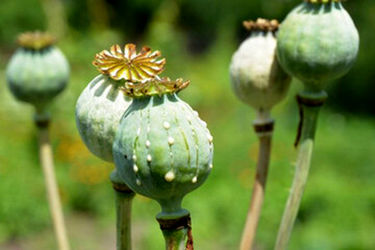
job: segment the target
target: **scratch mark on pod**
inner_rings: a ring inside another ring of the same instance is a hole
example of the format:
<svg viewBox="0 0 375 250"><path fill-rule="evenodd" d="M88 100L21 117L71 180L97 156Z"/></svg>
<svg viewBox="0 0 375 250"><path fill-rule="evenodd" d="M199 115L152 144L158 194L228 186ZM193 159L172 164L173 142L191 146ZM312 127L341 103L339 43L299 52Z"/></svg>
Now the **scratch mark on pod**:
<svg viewBox="0 0 375 250"><path fill-rule="evenodd" d="M184 132L181 128L179 128L180 132L182 135L184 142L187 152L188 156L188 162L187 162L190 167L190 160L191 162L190 155L190 150L186 136Z"/></svg>
<svg viewBox="0 0 375 250"><path fill-rule="evenodd" d="M195 145L196 149L196 175L198 175L199 169L199 148L197 144Z"/></svg>
<svg viewBox="0 0 375 250"><path fill-rule="evenodd" d="M194 174L198 175L199 171L199 154L198 137L197 133L194 128L192 120L191 120L189 121L188 121L191 131L192 135L194 138L195 145L193 146L195 147L196 163L195 161L196 173ZM186 105L182 106L186 113L187 112L191 112L187 106L189 105L185 104ZM196 111L192 111L192 113L196 116L198 116L198 113Z"/></svg>
<svg viewBox="0 0 375 250"><path fill-rule="evenodd" d="M147 116L145 120L145 121L147 125L146 142L145 142L147 150L147 154L146 158L149 165L150 164L152 160L152 156L148 153L150 152L149 147L151 146L151 142L149 140L150 125L151 117L150 112L151 112L149 108L148 111Z"/></svg>
<svg viewBox="0 0 375 250"><path fill-rule="evenodd" d="M175 175L173 171L170 171L166 173L164 177L164 178L167 182L171 182L175 179Z"/></svg>
<svg viewBox="0 0 375 250"><path fill-rule="evenodd" d="M133 170L136 175L139 169L137 165L136 164L137 158L136 153L136 149L140 134L141 130L141 128L140 126L137 130L137 134L134 141L133 146L133 153L132 157L133 161ZM139 186L141 185L141 181L137 178L136 180L136 184ZM140 115L140 120L142 120L142 112L140 112L139 117Z"/></svg>
<svg viewBox="0 0 375 250"><path fill-rule="evenodd" d="M191 164L191 158L190 149L187 137L184 131L179 123L179 121L176 114L181 112L180 110L175 108L174 117L176 125L183 139L184 144L186 149L187 157L187 165L190 166ZM181 108L182 110L182 106L180 104Z"/></svg>
<svg viewBox="0 0 375 250"><path fill-rule="evenodd" d="M174 163L174 157L172 149L172 145L174 144L174 138L171 136L170 135L169 131L168 131L170 127L170 123L164 120L163 125L166 130L166 133L168 137L167 142L168 140L169 150L169 157L170 159L169 166L171 170L169 172L173 173ZM166 112L166 107L164 107L163 111L163 115L166 116L167 116L168 112ZM172 114L176 117L175 111L174 114Z"/></svg>

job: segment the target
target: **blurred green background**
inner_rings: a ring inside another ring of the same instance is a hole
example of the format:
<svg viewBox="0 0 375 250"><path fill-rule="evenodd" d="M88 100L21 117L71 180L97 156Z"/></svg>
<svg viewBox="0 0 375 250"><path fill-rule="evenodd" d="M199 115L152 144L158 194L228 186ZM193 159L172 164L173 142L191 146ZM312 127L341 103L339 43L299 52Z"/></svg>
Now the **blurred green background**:
<svg viewBox="0 0 375 250"><path fill-rule="evenodd" d="M235 98L230 88L228 68L232 54L247 34L241 27L242 20L260 17L282 19L301 0L234 0L228 1L198 0L0 0L0 250L23 250L56 249L37 152L36 130L32 122L33 109L28 105L15 101L6 87L5 74L6 64L16 47L15 40L18 33L29 30L49 30L60 38L58 45L71 62L71 80L65 92L58 97L52 108L53 122L51 129L59 185L67 220L67 225L73 248L79 250L114 249L115 234L114 196L108 177L113 167L92 155L82 143L75 127L74 115L75 103L81 91L98 73L91 63L95 54L115 43L123 44L131 42L161 50L168 62L165 75L190 79L192 83L181 95L205 120L215 139L214 170L204 185L185 198L184 206L192 212L195 249L237 250L250 198L257 153L257 139L252 129L253 111ZM292 237L290 249L326 250L331 249L356 250L375 250L375 122L374 85L375 73L372 62L375 55L374 36L375 2L368 0L344 2L345 6L354 19L361 35L361 48L357 63L348 75L331 85L329 92L330 98L321 115L311 174ZM288 99L274 109L273 114L277 122L266 197L257 240L257 249L272 249L294 171L293 164L296 154L293 144L298 121L298 114L294 97L302 85L294 81ZM160 211L156 202L137 195L134 202L133 229L134 249L164 249L164 242L154 216Z"/></svg>

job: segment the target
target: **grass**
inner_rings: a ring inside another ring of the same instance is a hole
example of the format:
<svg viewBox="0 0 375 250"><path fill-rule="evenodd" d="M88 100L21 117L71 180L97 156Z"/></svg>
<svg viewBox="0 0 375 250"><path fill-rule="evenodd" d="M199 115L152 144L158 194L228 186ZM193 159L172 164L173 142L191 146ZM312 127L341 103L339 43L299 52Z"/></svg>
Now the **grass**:
<svg viewBox="0 0 375 250"><path fill-rule="evenodd" d="M203 186L186 197L183 205L191 211L196 249L237 249L250 198L257 153L257 138L252 129L253 112L234 97L230 88L227 70L231 54L235 48L222 38L213 50L199 58L192 58L184 54L179 58L168 58L167 75L174 77L182 76L192 81L191 86L180 95L192 105L206 122L214 137L215 150L214 171ZM375 187L373 183L375 176L375 139L375 119L339 113L325 106L319 122L311 173L291 241L291 249L320 249L370 250L375 248ZM114 197L108 177L113 166L96 159L84 146L75 127L74 115L75 103L80 92L97 73L89 63L93 54L80 59L68 58L73 62L71 80L68 89L57 99L52 108L53 120L51 132L60 189L68 222L69 233L73 235L73 248L79 249L111 248L114 240ZM51 226L42 176L37 155L36 131L32 123L32 108L13 99L6 87L4 77L4 64L0 68L0 179L0 249L10 250L16 242L26 249L53 249L52 234L46 233ZM273 245L293 175L293 164L296 154L293 144L298 121L296 105L293 97L300 86L296 83L292 89L289 98L275 109L276 127L266 196L257 239L259 249L271 249ZM134 235L137 249L162 249L164 244L162 235L154 217L160 209L155 202L143 197L137 196L134 201ZM80 51L69 44L62 44L62 49ZM166 50L168 55L173 53L162 47L162 51Z"/></svg>

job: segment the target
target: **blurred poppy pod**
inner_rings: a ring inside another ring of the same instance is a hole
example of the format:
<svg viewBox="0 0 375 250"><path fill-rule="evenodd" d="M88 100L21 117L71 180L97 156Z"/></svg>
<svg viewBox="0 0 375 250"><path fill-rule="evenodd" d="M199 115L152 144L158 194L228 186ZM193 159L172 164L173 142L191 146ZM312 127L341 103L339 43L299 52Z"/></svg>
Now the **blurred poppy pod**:
<svg viewBox="0 0 375 250"><path fill-rule="evenodd" d="M276 56L276 43L277 45L276 34L280 24L275 20L268 20L259 18L257 21L246 21L243 23L245 27L250 33L249 37L242 43L237 51L233 55L230 67L230 73L233 90L240 100L253 107L257 110L263 110L268 111L285 97L289 87L291 79L283 70L278 63Z"/></svg>
<svg viewBox="0 0 375 250"><path fill-rule="evenodd" d="M29 32L21 34L18 38L18 43L20 47L16 51L12 57L7 67L6 76L9 87L14 96L21 101L30 103L36 107L38 113L43 113L45 108L52 100L56 96L63 91L67 84L69 77L69 66L65 57L59 49L54 45L55 39L50 34L38 32Z"/></svg>

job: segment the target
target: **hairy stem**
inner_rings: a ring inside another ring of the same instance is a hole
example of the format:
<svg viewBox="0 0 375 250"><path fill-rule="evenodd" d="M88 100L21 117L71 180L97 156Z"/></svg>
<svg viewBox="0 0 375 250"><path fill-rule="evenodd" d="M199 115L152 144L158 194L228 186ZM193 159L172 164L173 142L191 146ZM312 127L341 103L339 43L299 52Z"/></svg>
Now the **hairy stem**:
<svg viewBox="0 0 375 250"><path fill-rule="evenodd" d="M298 96L302 115L301 119L302 121L301 132L300 130L301 135L298 148L298 153L294 178L292 186L284 212L278 233L275 248L275 250L286 250L288 244L295 220L297 216L299 208L308 176L311 163L315 135L319 112L326 98L326 92L321 92L318 94L304 96L302 93Z"/></svg>
<svg viewBox="0 0 375 250"><path fill-rule="evenodd" d="M47 192L47 196L49 203L50 211L52 216L54 228L57 240L59 250L70 250L64 219L55 175L53 159L53 155L49 138L48 129L47 125L44 127L38 126L39 130L39 135L38 133L39 141L39 155L44 175Z"/></svg>
<svg viewBox="0 0 375 250"><path fill-rule="evenodd" d="M245 226L243 231L240 248L242 250L247 250L252 249L260 216L265 194L266 183L270 158L273 124L273 120L269 120L265 122L260 124L255 124L254 127L259 138L259 149L258 160L255 179L252 196L248 212Z"/></svg>

